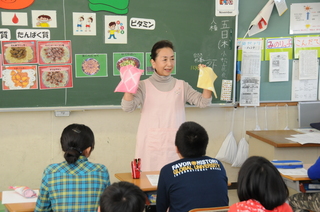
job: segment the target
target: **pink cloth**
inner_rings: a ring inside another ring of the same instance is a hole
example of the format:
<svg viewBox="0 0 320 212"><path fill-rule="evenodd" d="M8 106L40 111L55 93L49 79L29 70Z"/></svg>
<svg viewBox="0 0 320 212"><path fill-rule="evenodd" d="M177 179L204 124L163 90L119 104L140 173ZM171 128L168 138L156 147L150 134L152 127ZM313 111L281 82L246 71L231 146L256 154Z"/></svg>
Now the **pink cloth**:
<svg viewBox="0 0 320 212"><path fill-rule="evenodd" d="M286 203L273 209L274 210L268 210L263 207L258 201L251 199L250 200L239 202L234 204L230 206L230 208L228 212L292 212L292 208Z"/></svg>
<svg viewBox="0 0 320 212"><path fill-rule="evenodd" d="M121 80L114 92L121 92L136 93L139 84L140 78L141 76L144 71L144 70L139 69L131 65L127 65L120 68L120 74Z"/></svg>
<svg viewBox="0 0 320 212"><path fill-rule="evenodd" d="M185 111L184 92L183 81L177 79L175 86L171 91L163 92L156 89L149 79L144 80L146 91L145 100L142 108L140 121L137 136L136 151L135 158L141 158L141 171L158 171L165 165L179 159L177 152L176 154L175 139L176 131L185 120Z"/></svg>
<svg viewBox="0 0 320 212"><path fill-rule="evenodd" d="M12 189L16 190L14 191L16 192L22 196L26 198L33 198L37 197L37 194L33 190L26 186L11 186L8 188Z"/></svg>

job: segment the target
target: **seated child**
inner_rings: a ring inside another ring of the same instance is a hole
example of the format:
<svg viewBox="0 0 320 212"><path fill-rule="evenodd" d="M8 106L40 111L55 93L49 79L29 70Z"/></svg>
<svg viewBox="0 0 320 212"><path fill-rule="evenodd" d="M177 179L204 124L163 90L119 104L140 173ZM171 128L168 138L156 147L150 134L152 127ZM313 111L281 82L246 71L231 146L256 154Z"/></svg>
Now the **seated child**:
<svg viewBox="0 0 320 212"><path fill-rule="evenodd" d="M120 182L114 183L111 186L107 187L101 196L100 201L100 206L98 212L143 212L145 207L146 200L146 196L144 192L137 186L131 183L122 181L124 182Z"/></svg>
<svg viewBox="0 0 320 212"><path fill-rule="evenodd" d="M95 144L94 135L90 128L84 125L78 124L71 124L63 130L60 140L61 146L64 153L64 157L66 161L49 165L44 171L40 188L39 195L36 205L35 212L46 211L62 211L77 212L81 211L96 212L98 208L99 200L100 196L106 187L110 185L109 176L108 172L105 166L101 164L89 163L88 158L93 150Z"/></svg>
<svg viewBox="0 0 320 212"><path fill-rule="evenodd" d="M156 204L157 212L166 212L167 210L170 212L186 212L192 209L197 208L228 206L228 189L226 172L222 164L219 160L206 156L205 157L208 140L208 135L205 129L200 125L194 122L184 122L179 128L176 134L175 143L177 151L181 159L166 165L161 169L158 184Z"/></svg>
<svg viewBox="0 0 320 212"><path fill-rule="evenodd" d="M230 207L229 212L238 212L257 211L261 212L265 211L280 212L292 212L291 207L285 202L289 194L288 189L276 167L269 161L263 157L257 156L252 156L247 159L241 167L239 172L238 179L238 186L237 191L240 202L234 204Z"/></svg>

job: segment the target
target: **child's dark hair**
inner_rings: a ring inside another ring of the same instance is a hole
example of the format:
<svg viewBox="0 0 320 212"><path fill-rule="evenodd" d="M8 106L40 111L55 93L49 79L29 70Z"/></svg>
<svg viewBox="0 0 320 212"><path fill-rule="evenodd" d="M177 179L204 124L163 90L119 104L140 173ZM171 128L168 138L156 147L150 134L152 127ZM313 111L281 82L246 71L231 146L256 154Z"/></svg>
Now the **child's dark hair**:
<svg viewBox="0 0 320 212"><path fill-rule="evenodd" d="M268 210L272 210L280 205L284 204L289 194L288 189L279 172L275 166L269 161L266 158L258 156L250 156L244 163L240 169L238 177L238 187L237 191L238 195L240 201L245 201L251 199L257 200Z"/></svg>
<svg viewBox="0 0 320 212"><path fill-rule="evenodd" d="M103 193L100 198L100 212L143 212L145 207L146 200L146 196L144 192L137 186L128 182L123 181L117 182L112 184L112 185L107 187Z"/></svg>
<svg viewBox="0 0 320 212"><path fill-rule="evenodd" d="M66 161L70 164L75 163L78 159L80 155L82 155L83 150L88 149L86 148L91 147L91 152L94 148L95 143L94 136L94 135L91 129L87 126L80 124L72 124L68 126L63 130L60 140L62 149L65 152L64 157Z"/></svg>
<svg viewBox="0 0 320 212"><path fill-rule="evenodd" d="M186 158L192 158L204 156L206 154L206 150L208 143L208 139L209 141L208 135L205 129L200 125L194 122L184 122L179 128L176 134L175 143L181 155Z"/></svg>
<svg viewBox="0 0 320 212"><path fill-rule="evenodd" d="M109 25L110 27L117 24L115 23L117 22L110 22Z"/></svg>
<svg viewBox="0 0 320 212"><path fill-rule="evenodd" d="M39 20L41 18L51 19L52 18L48 15L40 15L38 16Z"/></svg>
<svg viewBox="0 0 320 212"><path fill-rule="evenodd" d="M154 44L151 51L151 56L150 54L151 59L155 60L157 56L158 52L156 52L160 49L165 48L171 48L174 52L174 47L172 43L173 42L171 42L167 40L161 40Z"/></svg>

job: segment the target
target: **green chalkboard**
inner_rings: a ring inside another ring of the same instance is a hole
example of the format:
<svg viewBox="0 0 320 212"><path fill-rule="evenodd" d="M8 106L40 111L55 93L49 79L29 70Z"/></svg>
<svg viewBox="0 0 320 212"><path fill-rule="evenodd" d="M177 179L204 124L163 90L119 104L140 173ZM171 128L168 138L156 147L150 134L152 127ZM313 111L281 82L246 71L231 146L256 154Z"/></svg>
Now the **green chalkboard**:
<svg viewBox="0 0 320 212"><path fill-rule="evenodd" d="M16 40L16 29L33 29L32 22L32 11L43 10L56 11L56 28L50 28L50 40L70 40L72 47L72 56L73 88L56 89L0 90L0 108L41 107L101 106L120 105L123 93L113 93L121 78L115 74L113 59L115 53L142 53L143 67L147 69L148 56L154 43L160 40L165 39L172 41L175 47L176 57L176 68L174 77L187 81L191 86L200 91L196 86L198 75L197 64L202 63L213 68L218 77L214 84L219 98L213 98L212 103L227 103L220 100L222 80L234 80L234 49L236 17L215 17L215 1L201 0L160 0L130 0L126 11L119 5L119 11L113 7L113 12L107 11L93 11L89 8L89 0L36 0L30 7L18 10L10 10L0 9L0 12L23 12L28 14L28 26L8 26L0 25L0 28L8 28L11 32L11 40ZM76 77L76 58L77 54L106 54L106 77ZM117 44L105 43L106 29L110 26L105 22L106 17L116 15L125 17L127 21L127 43ZM74 35L73 13L95 13L96 35ZM154 20L155 26L154 30L131 28L130 23L131 18ZM145 79L150 76L145 73L140 79ZM91 4L91 8L96 9L96 5ZM115 14L114 11L125 14ZM91 0L90 2L98 2Z"/></svg>
<svg viewBox="0 0 320 212"><path fill-rule="evenodd" d="M269 82L269 61L261 61L260 96L260 102L272 102L291 101L292 75L292 60L289 60L289 81L279 82ZM289 34L290 24L290 5L294 3L304 3L319 2L319 0L310 0L306 1L300 0L289 0L291 1L286 1L288 9L282 16L279 16L276 7L274 7L269 21L267 29L257 34L252 36L256 38L279 37L295 36L299 34L291 35ZM264 6L268 1L266 0L261 1L251 0L246 0L240 2L239 9L240 12L238 17L239 23L238 37L242 38L246 33L250 24ZM239 95L239 83L237 86L237 98Z"/></svg>

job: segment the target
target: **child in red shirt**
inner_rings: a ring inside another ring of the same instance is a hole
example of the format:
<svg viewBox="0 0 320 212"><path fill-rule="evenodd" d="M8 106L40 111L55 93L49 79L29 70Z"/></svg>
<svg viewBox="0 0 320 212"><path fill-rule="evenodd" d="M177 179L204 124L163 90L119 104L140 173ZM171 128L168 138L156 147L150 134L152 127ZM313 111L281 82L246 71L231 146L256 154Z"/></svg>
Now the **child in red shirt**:
<svg viewBox="0 0 320 212"><path fill-rule="evenodd" d="M263 157L257 156L252 156L245 161L241 168L239 172L238 181L238 187L237 191L240 202L234 204L230 207L229 212L253 211L260 212L264 211L267 212L292 212L292 208L285 202L287 200L289 193L287 187L282 178L279 172L275 166L269 161Z"/></svg>

